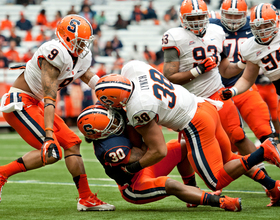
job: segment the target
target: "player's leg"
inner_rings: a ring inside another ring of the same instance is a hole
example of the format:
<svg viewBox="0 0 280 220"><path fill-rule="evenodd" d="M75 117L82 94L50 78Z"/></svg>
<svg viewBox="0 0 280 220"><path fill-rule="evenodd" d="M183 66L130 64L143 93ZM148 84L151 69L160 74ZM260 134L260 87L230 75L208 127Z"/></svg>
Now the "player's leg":
<svg viewBox="0 0 280 220"><path fill-rule="evenodd" d="M23 156L12 162L6 165L0 166L0 175L2 180L7 178L18 173L42 167L43 163L41 159L41 147L44 141L45 132L44 129L44 121L42 109L38 105L39 101L25 94L21 93L11 93L6 101L5 105L12 103L16 100L24 103L23 109L20 111L15 111L8 113L2 113L5 119L17 132L24 140L36 150L28 152ZM50 157L48 161L49 164L53 163L57 161L55 158ZM1 183L1 190L3 186Z"/></svg>
<svg viewBox="0 0 280 220"><path fill-rule="evenodd" d="M267 105L270 113L271 119L275 129L275 136L279 138L280 128L277 111L278 107L278 96L276 92L275 86L271 83L269 84L264 85L256 84L256 85L258 89L259 93L264 101Z"/></svg>
<svg viewBox="0 0 280 220"><path fill-rule="evenodd" d="M209 205L213 207L219 207L224 209L228 211L241 211L241 199L239 198L231 198L226 196L224 197L219 196L210 194L210 193L205 192L200 189L199 188L185 185L175 180L169 178L166 181L165 187L166 191L169 195L173 195L180 199L181 200L189 204L204 205Z"/></svg>
<svg viewBox="0 0 280 220"><path fill-rule="evenodd" d="M238 108L243 118L255 135L260 141L262 143L269 137L274 137L275 129L272 123L268 107L266 103L263 100L258 91L256 86L254 85L253 84L252 88L244 93L233 98L235 104ZM249 153L253 153L251 152L247 152L247 154Z"/></svg>
<svg viewBox="0 0 280 220"><path fill-rule="evenodd" d="M195 116L189 125L189 129L184 129L184 134L187 140L188 154L189 161L194 169L204 181L209 188L213 190L224 188L234 180L242 175L256 165L264 160L264 159L278 165L280 160L279 153L277 149L269 139L263 144L261 148L249 155L240 159L231 159L230 145L229 141L221 143L220 138L226 135L222 127L216 110L209 104L201 103Z"/></svg>
<svg viewBox="0 0 280 220"><path fill-rule="evenodd" d="M228 136L232 144L233 144L238 148L239 152L243 155L253 152L257 149L256 148L254 144L250 139L246 137L245 133L242 127L242 120L236 107L232 101L231 98L230 100L224 101L223 100L224 104L222 109L218 111L222 125ZM210 97L210 98L214 100L220 100L220 97L218 92L214 94Z"/></svg>
<svg viewBox="0 0 280 220"><path fill-rule="evenodd" d="M57 129L57 132L55 132L56 137L64 151L64 155L66 166L68 170L72 176L79 194L79 200L76 208L80 211L96 211L115 210L115 207L102 201L97 198L96 194L93 194L90 190L81 154L80 153L80 146L81 140L65 123L58 115L55 115L54 124Z"/></svg>
<svg viewBox="0 0 280 220"><path fill-rule="evenodd" d="M138 204L144 204L157 201L162 199L170 195L174 195L181 200L186 203L191 203L199 205L211 205L209 206L224 208L222 209L233 211L241 211L241 200L237 198L236 199L227 197L225 198L218 196L212 195L202 191L198 188L184 185L184 184L165 176L162 176L155 178L150 168L145 168L137 174L134 178L135 181L129 186L125 188L120 190L123 198L127 201L131 203Z"/></svg>

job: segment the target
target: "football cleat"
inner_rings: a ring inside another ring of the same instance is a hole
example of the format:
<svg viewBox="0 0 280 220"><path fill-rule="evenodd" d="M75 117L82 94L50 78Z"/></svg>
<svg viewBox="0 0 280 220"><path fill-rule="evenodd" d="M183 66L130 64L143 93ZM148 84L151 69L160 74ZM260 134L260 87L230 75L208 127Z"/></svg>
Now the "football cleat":
<svg viewBox="0 0 280 220"><path fill-rule="evenodd" d="M241 198L233 198L226 196L222 198L220 198L220 208L225 209L223 210L237 212L242 210L241 202Z"/></svg>
<svg viewBox="0 0 280 220"><path fill-rule="evenodd" d="M268 162L277 166L278 167L280 167L280 153L278 148L277 147L278 141L277 141L272 138L268 138L261 144L261 148L262 146L264 150L264 160Z"/></svg>
<svg viewBox="0 0 280 220"><path fill-rule="evenodd" d="M280 206L280 180L277 180L274 188L270 190L268 190L270 194L270 196L271 202L267 205L268 207L275 206Z"/></svg>
<svg viewBox="0 0 280 220"><path fill-rule="evenodd" d="M2 189L4 185L7 181L7 178L4 176L0 174L0 201L1 203L1 199Z"/></svg>
<svg viewBox="0 0 280 220"><path fill-rule="evenodd" d="M78 211L113 211L115 210L115 206L104 202L97 198L97 194L92 194L87 198L85 199L79 198L77 206Z"/></svg>

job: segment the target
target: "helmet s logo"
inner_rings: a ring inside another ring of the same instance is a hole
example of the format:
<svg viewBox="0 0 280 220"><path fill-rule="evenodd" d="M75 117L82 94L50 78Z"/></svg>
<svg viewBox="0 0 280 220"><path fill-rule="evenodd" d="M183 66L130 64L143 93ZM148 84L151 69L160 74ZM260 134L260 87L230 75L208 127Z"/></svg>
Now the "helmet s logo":
<svg viewBox="0 0 280 220"><path fill-rule="evenodd" d="M85 124L83 127L84 131L88 134L86 135L92 135L96 133L92 128L92 125L90 124Z"/></svg>
<svg viewBox="0 0 280 220"><path fill-rule="evenodd" d="M100 97L100 101L104 103L105 105L110 106L114 104L114 102L108 99L106 95L105 97L104 95Z"/></svg>
<svg viewBox="0 0 280 220"><path fill-rule="evenodd" d="M76 26L81 24L80 21L76 20L77 19L72 19L70 22L69 26L67 26L67 30L73 33L77 32L76 31Z"/></svg>

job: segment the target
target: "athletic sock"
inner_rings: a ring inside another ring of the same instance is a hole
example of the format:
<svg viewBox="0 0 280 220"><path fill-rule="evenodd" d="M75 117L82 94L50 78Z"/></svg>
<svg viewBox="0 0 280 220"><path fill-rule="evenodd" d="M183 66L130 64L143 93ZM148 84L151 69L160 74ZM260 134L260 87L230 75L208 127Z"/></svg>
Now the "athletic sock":
<svg viewBox="0 0 280 220"><path fill-rule="evenodd" d="M79 198L81 198L85 199L93 193L91 191L88 184L87 176L86 174L82 174L80 175L73 178L73 179L75 183L77 190L78 188Z"/></svg>
<svg viewBox="0 0 280 220"><path fill-rule="evenodd" d="M219 199L222 197L215 195L211 195L210 193L204 192L203 193L200 201L200 205L209 205L213 207L220 207L220 204Z"/></svg>
<svg viewBox="0 0 280 220"><path fill-rule="evenodd" d="M10 163L6 165L0 166L0 174L1 174L8 178L9 177L16 174L21 172L25 172L26 170L24 163L22 159L23 158L21 158L17 159L17 160Z"/></svg>
<svg viewBox="0 0 280 220"><path fill-rule="evenodd" d="M243 166L246 171L250 170L252 167L262 162L263 162L264 158L263 156L264 154L264 149L261 147L254 152L248 155L244 156L241 158L240 159Z"/></svg>
<svg viewBox="0 0 280 220"><path fill-rule="evenodd" d="M267 190L270 190L274 188L275 186L276 181L272 179L263 172L262 170L258 169L257 169L253 175L252 177L255 181L259 183L265 187L266 187Z"/></svg>

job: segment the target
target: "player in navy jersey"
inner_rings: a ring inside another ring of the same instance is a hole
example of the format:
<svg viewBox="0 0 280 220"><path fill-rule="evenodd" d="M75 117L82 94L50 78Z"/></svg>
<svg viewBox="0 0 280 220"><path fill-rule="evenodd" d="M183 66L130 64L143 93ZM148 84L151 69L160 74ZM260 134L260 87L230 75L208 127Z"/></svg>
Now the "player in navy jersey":
<svg viewBox="0 0 280 220"><path fill-rule="evenodd" d="M185 173L189 173L190 169L192 169L187 160L187 153L185 145L181 144L176 140L172 140L167 143L168 152L165 158L152 166L147 167L135 173L130 173L128 167L134 164L147 152L147 146L143 143L142 138L132 127L126 125L126 116L124 111L117 111L112 108L108 109L98 104L85 108L78 117L77 125L79 129L85 136L87 142L93 142L95 155L104 168L107 175L111 178L115 180L118 185L122 197L128 202L136 204L144 204L156 201L164 198L170 195L174 195L181 200L187 203L204 205L208 205L221 208L230 211L241 211L241 200L238 198L231 198L226 196L222 197L205 192L198 188L190 185L192 185ZM182 177L184 184L166 177L172 170L176 165Z"/></svg>
<svg viewBox="0 0 280 220"><path fill-rule="evenodd" d="M239 55L239 49L242 43L246 41L249 38L253 36L250 26L250 20L247 16L247 5L245 0L223 0L221 7L221 19L210 19L210 23L213 23L222 27L225 33L226 38L223 45L226 47L229 62L236 63L240 61ZM261 97L255 84L246 92L232 98L240 113L243 118L255 135L262 143L269 137L274 137L275 133L274 127L272 123L268 108L266 104ZM243 71L237 75L228 79L222 77L223 85L227 88L231 88L242 75ZM242 155L251 153L257 149L248 148L246 149L239 149ZM263 164L260 165L263 169Z"/></svg>

